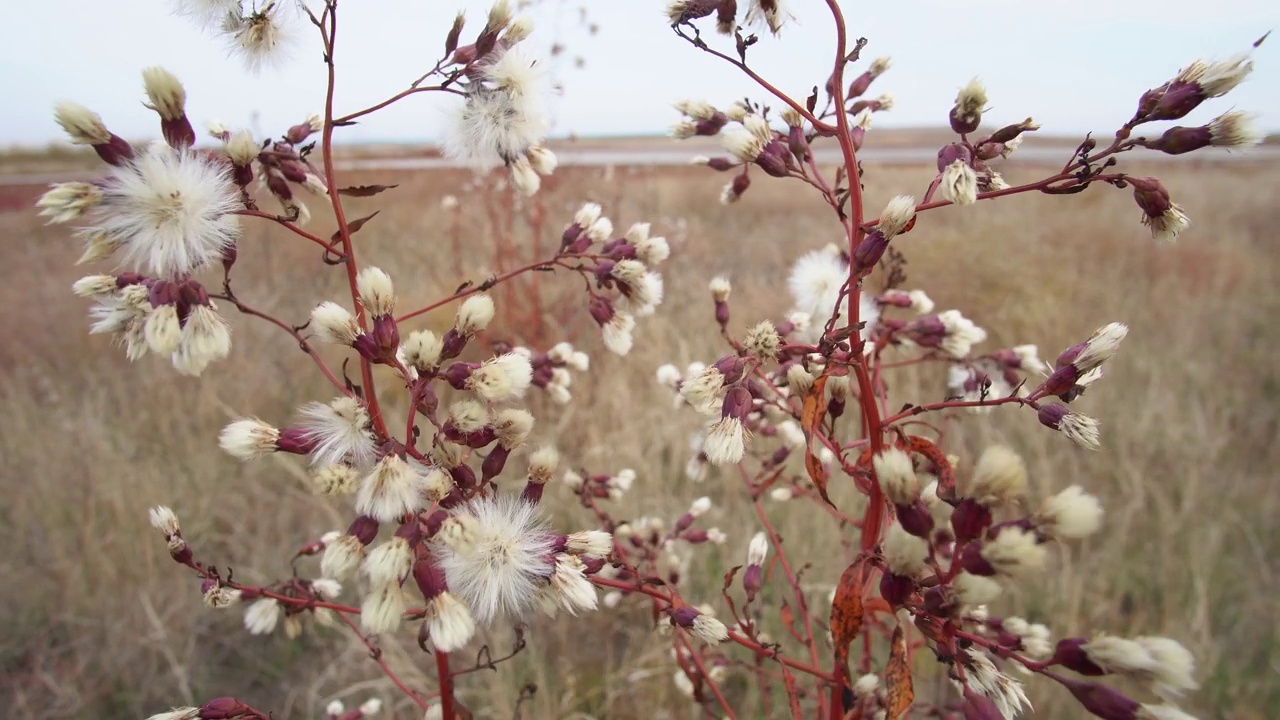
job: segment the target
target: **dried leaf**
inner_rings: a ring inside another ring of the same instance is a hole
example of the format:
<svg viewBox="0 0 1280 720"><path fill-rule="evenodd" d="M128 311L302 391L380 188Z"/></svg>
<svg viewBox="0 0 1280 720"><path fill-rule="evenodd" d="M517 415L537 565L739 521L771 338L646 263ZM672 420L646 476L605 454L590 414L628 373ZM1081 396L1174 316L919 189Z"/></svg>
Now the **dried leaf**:
<svg viewBox="0 0 1280 720"><path fill-rule="evenodd" d="M832 604L830 616L830 626L833 638L836 666L847 687L851 676L849 665L849 645L859 636L865 613L863 602L865 586L865 558L860 558L849 565L841 576Z"/></svg>
<svg viewBox="0 0 1280 720"><path fill-rule="evenodd" d="M368 197L398 187L398 185L364 185L341 188L337 190L338 194L354 197Z"/></svg>
<svg viewBox="0 0 1280 720"><path fill-rule="evenodd" d="M734 566L725 574L723 583L722 592L727 592L732 585L735 576L742 566Z"/></svg>
<svg viewBox="0 0 1280 720"><path fill-rule="evenodd" d="M376 216L381 211L375 211L374 213L354 220L348 223L348 234L353 235L361 229L363 225ZM331 242L336 242L341 236L341 231L335 231L331 237Z"/></svg>
<svg viewBox="0 0 1280 720"><path fill-rule="evenodd" d="M903 628L900 624L895 630L892 640L890 657L884 674L886 689L885 700L887 719L894 720L902 716L914 701L911 671L907 654L907 645Z"/></svg>
<svg viewBox="0 0 1280 720"><path fill-rule="evenodd" d="M833 507L835 507L827 494L828 472L812 449L813 437L825 414L826 404L824 400L824 393L828 375L825 371L815 380L809 392L804 399L802 408L801 425L806 439L805 466L811 480L814 484L823 500Z"/></svg>
<svg viewBox="0 0 1280 720"><path fill-rule="evenodd" d="M956 499L956 483L954 471L947 459L946 454L936 445L924 437L916 436L909 436L907 451L920 454L927 458L933 463L938 480L937 493L938 497L945 501L951 501Z"/></svg>
<svg viewBox="0 0 1280 720"><path fill-rule="evenodd" d="M806 641L804 638L797 630L795 626L795 614L788 603L784 599L780 609L780 618L793 638L802 643Z"/></svg>

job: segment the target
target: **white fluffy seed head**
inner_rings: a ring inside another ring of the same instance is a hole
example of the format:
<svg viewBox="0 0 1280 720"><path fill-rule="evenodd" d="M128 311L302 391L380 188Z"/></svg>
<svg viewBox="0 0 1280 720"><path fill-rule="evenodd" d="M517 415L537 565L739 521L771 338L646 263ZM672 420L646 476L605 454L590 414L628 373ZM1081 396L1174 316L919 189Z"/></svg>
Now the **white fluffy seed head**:
<svg viewBox="0 0 1280 720"><path fill-rule="evenodd" d="M406 577L412 568L414 559L412 547L405 537L396 536L378 546L368 553L362 566L363 572L372 585L399 583Z"/></svg>
<svg viewBox="0 0 1280 720"><path fill-rule="evenodd" d="M174 278L195 272L221 259L224 252L239 235L238 217L232 213L241 206L240 191L232 181L227 167L215 158L188 150L175 150L157 143L139 154L132 162L112 168L102 183L103 200L88 213L92 231L104 234L119 247L123 262L135 266L144 266L157 277Z"/></svg>
<svg viewBox="0 0 1280 720"><path fill-rule="evenodd" d="M1047 554L1043 546L1039 545L1035 534L1014 526L1009 526L1002 529L996 537L982 546L980 554L997 572L1012 577L1025 577L1042 571L1047 561Z"/></svg>
<svg viewBox="0 0 1280 720"><path fill-rule="evenodd" d="M1121 343L1127 335L1128 327L1124 323L1114 322L1097 329L1079 353L1071 363L1077 370L1081 374L1089 372L1111 359L1117 353Z"/></svg>
<svg viewBox="0 0 1280 720"><path fill-rule="evenodd" d="M475 634L475 622L469 609L450 592L446 591L434 597L428 602L426 619L429 637L436 648L446 653L462 648Z"/></svg>
<svg viewBox="0 0 1280 720"><path fill-rule="evenodd" d="M445 144L445 155L478 166L490 166L499 161L511 163L524 156L530 148L541 144L550 126L544 103L547 96L545 64L537 62L524 55L520 48L511 48L480 68L482 78L471 85L463 104L454 111L452 127Z"/></svg>
<svg viewBox="0 0 1280 720"><path fill-rule="evenodd" d="M180 531L179 522L175 514L168 506L157 506L149 509L149 521L152 526L167 536L171 536L176 534Z"/></svg>
<svg viewBox="0 0 1280 720"><path fill-rule="evenodd" d="M313 309L311 315L311 325L317 339L322 342L348 346L354 344L362 331L354 316L342 306L332 301L325 301Z"/></svg>
<svg viewBox="0 0 1280 720"><path fill-rule="evenodd" d="M355 510L380 522L395 523L406 514L418 511L423 507L423 490L426 468L393 454L388 454L381 459L361 482L356 494Z"/></svg>
<svg viewBox="0 0 1280 720"><path fill-rule="evenodd" d="M969 488L965 494L985 506L997 506L1012 502L1026 494L1027 486L1027 469L1022 459L1015 451L1003 446L990 446L980 457Z"/></svg>
<svg viewBox="0 0 1280 720"><path fill-rule="evenodd" d="M886 205L880 216L878 227L884 234L887 239L891 239L902 231L915 216L916 201L913 196L905 195L899 195L892 198Z"/></svg>
<svg viewBox="0 0 1280 720"><path fill-rule="evenodd" d="M551 576L553 563L550 553L554 540L537 514L535 506L515 496L503 495L477 499L455 511L452 518L468 529L464 537L442 537L436 546L441 568L452 592L469 607L477 620L483 625L503 616L521 616L532 607L538 588Z"/></svg>
<svg viewBox="0 0 1280 720"><path fill-rule="evenodd" d="M999 598L1003 591L1002 586L994 579L965 572L960 572L952 581L950 585L951 595L960 603L967 606L979 606L989 604Z"/></svg>
<svg viewBox="0 0 1280 720"><path fill-rule="evenodd" d="M560 462L560 455L554 447L544 446L534 451L529 457L528 481L537 484L544 484L549 481L554 474Z"/></svg>
<svg viewBox="0 0 1280 720"><path fill-rule="evenodd" d="M110 142L111 134L107 129L100 116L87 108L72 102L60 102L55 105L55 119L67 134L71 142L78 145L98 145Z"/></svg>
<svg viewBox="0 0 1280 720"><path fill-rule="evenodd" d="M900 524L894 523L886 532L882 547L886 564L891 573L908 577L913 577L923 569L928 552L928 546L925 540L907 533Z"/></svg>
<svg viewBox="0 0 1280 720"><path fill-rule="evenodd" d="M492 426L499 443L507 450L511 450L523 444L527 439L535 423L533 415L526 410L515 408L506 408L497 412L493 417Z"/></svg>
<svg viewBox="0 0 1280 720"><path fill-rule="evenodd" d="M910 456L904 451L896 447L887 449L873 456L873 466L878 480L887 498L896 505L911 505L920 495L920 488Z"/></svg>
<svg viewBox="0 0 1280 720"><path fill-rule="evenodd" d="M388 633L398 628L408 605L407 593L395 582L372 587L361 606L361 626L367 632L373 634Z"/></svg>
<svg viewBox="0 0 1280 720"><path fill-rule="evenodd" d="M443 342L437 334L430 330L418 330L410 333L407 339L403 342L401 347L406 363L422 373L434 371L440 365L440 359L443 349Z"/></svg>
<svg viewBox="0 0 1280 720"><path fill-rule="evenodd" d="M606 558L613 552L613 536L607 532L595 530L574 533L567 536L566 547L568 552L596 558Z"/></svg>
<svg viewBox="0 0 1280 720"><path fill-rule="evenodd" d="M943 198L959 206L965 206L975 203L977 199L977 175L973 168L962 160L957 159L945 168L941 176L940 185L940 193Z"/></svg>
<svg viewBox="0 0 1280 720"><path fill-rule="evenodd" d="M278 429L257 419L249 418L235 421L224 427L219 437L219 445L225 452L243 461L251 460L276 451L276 445L281 433Z"/></svg>
<svg viewBox="0 0 1280 720"><path fill-rule="evenodd" d="M144 89L148 97L150 107L158 113L162 119L169 121L177 120L185 116L186 92L178 78L163 68L159 67L150 67L143 70L143 77Z"/></svg>
<svg viewBox="0 0 1280 720"><path fill-rule="evenodd" d="M532 379L532 368L528 357L514 352L501 355L485 362L471 373L466 382L466 387L488 402L501 402L521 397L529 387Z"/></svg>
<svg viewBox="0 0 1280 720"><path fill-rule="evenodd" d="M281 605L274 599L263 597L250 604L246 610L243 623L250 634L257 635L269 634L274 630L283 615Z"/></svg>
<svg viewBox="0 0 1280 720"><path fill-rule="evenodd" d="M85 212L101 203L104 197L102 190L95 184L83 182L56 183L37 200L36 207L40 208L39 216L48 217L51 224L65 223L77 219Z"/></svg>
<svg viewBox="0 0 1280 720"><path fill-rule="evenodd" d="M717 276L710 281L709 285L709 289L712 294L713 298L716 302L727 302L730 296L732 287L729 279L724 276Z"/></svg>
<svg viewBox="0 0 1280 720"><path fill-rule="evenodd" d="M375 457L374 436L368 412L360 401L348 396L342 396L327 403L316 402L308 403L298 410L298 428L302 431L304 439L313 445L309 457L314 466L325 466L346 463L359 470L365 470L373 464Z"/></svg>
<svg viewBox="0 0 1280 720"><path fill-rule="evenodd" d="M765 532L760 531L753 536L748 547L747 559L748 565L755 566L762 566L766 558L769 546L768 536Z"/></svg>
<svg viewBox="0 0 1280 720"><path fill-rule="evenodd" d="M359 539L352 535L346 534L327 544L321 559L321 572L324 576L337 579L342 579L350 575L361 563L365 555L366 549Z"/></svg>
<svg viewBox="0 0 1280 720"><path fill-rule="evenodd" d="M634 343L633 333L635 325L635 320L632 314L622 310L616 310L612 318L601 327L603 341L607 349L618 355L624 355L628 354Z"/></svg>
<svg viewBox="0 0 1280 720"><path fill-rule="evenodd" d="M488 328L495 314L495 306L491 297L483 293L478 293L467 298L459 307L455 321L455 328L459 334L469 337Z"/></svg>
<svg viewBox="0 0 1280 720"><path fill-rule="evenodd" d="M746 431L741 419L731 416L726 416L712 425L708 430L703 450L709 462L716 465L734 464L742 460L745 453Z"/></svg>
<svg viewBox="0 0 1280 720"><path fill-rule="evenodd" d="M1073 485L1046 499L1033 519L1039 529L1052 536L1065 539L1081 539L1094 533L1100 528L1103 514L1101 504L1097 498L1088 494L1079 486Z"/></svg>
<svg viewBox="0 0 1280 720"><path fill-rule="evenodd" d="M450 404L448 412L448 419L458 430L464 433L469 433L479 431L489 423L489 414L485 405L475 400L469 399L463 399Z"/></svg>
<svg viewBox="0 0 1280 720"><path fill-rule="evenodd" d="M376 267L366 267L357 274L357 288L361 304L366 308L373 317L381 317L393 315L396 300L392 281L387 273Z"/></svg>

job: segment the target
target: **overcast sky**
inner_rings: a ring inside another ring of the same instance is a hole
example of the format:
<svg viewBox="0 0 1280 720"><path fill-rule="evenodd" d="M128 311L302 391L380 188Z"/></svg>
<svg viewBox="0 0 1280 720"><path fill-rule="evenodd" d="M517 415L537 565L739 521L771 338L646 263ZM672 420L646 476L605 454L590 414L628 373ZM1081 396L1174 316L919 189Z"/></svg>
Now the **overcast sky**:
<svg viewBox="0 0 1280 720"><path fill-rule="evenodd" d="M1033 116L1049 132L1108 131L1128 118L1141 91L1165 81L1195 57L1222 58L1245 49L1266 31L1280 28L1280 2L1273 0L918 0L843 1L853 34L870 39L863 58L892 55L894 67L874 85L871 94L893 93L898 104L876 124L914 126L944 124L956 90L976 74L989 86L991 124ZM141 105L141 68L159 64L181 77L189 92L188 112L200 133L206 120L218 119L233 127L255 125L274 134L323 107L324 71L316 40L305 26L290 59L276 71L253 77L227 55L221 41L172 13L164 0L22 0L7 4L0 30L0 145L41 144L61 137L50 111L56 100L74 100L99 112L113 131L128 138L157 136L155 115ZM556 73L565 90L556 103L556 134L607 135L660 132L678 118L669 105L682 97L704 98L722 106L745 94L762 95L731 68L676 38L664 20L665 0L545 0L531 12L537 26L529 47L544 50L555 40L569 48ZM441 0L342 0L338 40L338 112L347 112L376 102L400 90L434 63L454 12L465 7L472 22L464 39L482 27L488 3ZM822 0L788 0L797 22L787 25L780 40L767 36L750 52L753 68L799 98L826 79L833 51L833 27ZM1257 70L1240 89L1196 112L1197 122L1231 108L1256 112L1263 127L1280 131L1280 36L1255 51ZM418 95L338 135L345 141L435 139L444 125L441 97ZM599 31L589 35L578 18L582 6ZM572 67L576 56L585 57L585 68Z"/></svg>

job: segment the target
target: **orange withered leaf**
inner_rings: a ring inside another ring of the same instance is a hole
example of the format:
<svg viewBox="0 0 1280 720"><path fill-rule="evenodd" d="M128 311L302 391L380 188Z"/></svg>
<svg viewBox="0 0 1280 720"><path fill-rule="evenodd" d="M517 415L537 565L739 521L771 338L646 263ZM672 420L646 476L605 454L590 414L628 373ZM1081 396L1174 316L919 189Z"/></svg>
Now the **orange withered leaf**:
<svg viewBox="0 0 1280 720"><path fill-rule="evenodd" d="M823 500L835 508L827 493L828 472L813 450L813 437L825 414L824 393L828 375L825 370L815 380L803 402L801 420L801 426L806 439L805 466L811 480L814 484Z"/></svg>
<svg viewBox="0 0 1280 720"><path fill-rule="evenodd" d="M894 631L890 656L885 672L886 697L885 698L887 719L894 720L902 716L914 701L914 695L910 665L907 655L907 644L903 628L900 624Z"/></svg>
<svg viewBox="0 0 1280 720"><path fill-rule="evenodd" d="M836 666L847 686L851 675L849 668L849 645L859 636L865 613L863 602L866 569L865 558L859 558L849 565L840 578L832 604L830 618L830 627L833 637Z"/></svg>

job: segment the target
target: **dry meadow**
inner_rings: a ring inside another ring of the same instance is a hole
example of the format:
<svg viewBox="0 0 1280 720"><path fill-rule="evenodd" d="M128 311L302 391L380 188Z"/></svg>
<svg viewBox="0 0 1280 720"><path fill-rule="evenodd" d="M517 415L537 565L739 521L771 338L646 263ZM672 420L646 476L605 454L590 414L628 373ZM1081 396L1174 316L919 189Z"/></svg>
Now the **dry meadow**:
<svg viewBox="0 0 1280 720"><path fill-rule="evenodd" d="M1097 632L1171 635L1195 651L1203 688L1189 704L1204 719L1258 720L1280 716L1280 483L1280 333L1278 168L1267 162L1177 163L1152 166L1196 223L1175 247L1154 245L1128 192L1101 186L1071 197L1024 196L928 213L896 243L908 258L906 287L926 289L942 309L957 307L992 333L984 349L1036 342L1048 358L1107 321L1125 320L1133 330L1103 382L1078 401L1078 409L1103 420L1104 450L1089 454L1012 408L957 419L946 444L967 463L989 442L1009 443L1027 457L1036 498L1076 482L1102 498L1107 511L1103 532L1058 554L1047 576L991 609L1049 623L1056 637ZM329 699L396 698L363 647L341 631L308 624L301 638L248 636L238 611L203 608L197 581L173 563L145 517L148 505L171 504L197 554L253 583L287 575L293 550L345 522L342 503L310 493L298 462L242 464L218 450L217 433L230 417L247 413L282 423L301 402L329 397L323 380L287 336L264 323L236 316L233 355L198 379L181 378L152 356L131 366L106 337L87 335L86 303L70 295L79 248L64 228L43 226L29 208L1 213L4 394L0 615L4 620L0 675L0 715L12 718L133 718L231 693L282 718L320 718ZM601 473L634 467L639 479L617 514L678 516L697 495L717 501L709 520L728 534L728 542L695 555L685 596L715 602L723 570L741 562L757 523L733 473L720 472L695 485L682 474L696 417L672 410L670 394L652 379L658 364L713 360L723 353L705 284L714 273L733 278L733 331L786 311L785 274L792 258L840 237L827 210L798 184L760 178L737 206L716 202L723 177L698 168L564 168L544 191L544 237L461 191L466 175L450 171L371 173L344 178L344 184L399 183L392 192L351 202L353 215L382 210L356 237L358 256L393 272L404 308L453 292L456 267L476 281L550 243L583 199L600 201L617 225L645 219L671 240L674 254L665 269L668 302L638 329L636 349L625 359L606 354L580 300L578 279L539 276L544 327L563 330L592 355L591 372L575 378L572 403L562 408L535 397L538 441L554 443L572 465ZM694 718L702 715L673 686L669 644L652 630L647 602L633 599L589 617L530 620L527 648L510 662L459 679L462 700L483 718ZM321 299L342 299L344 282L310 245L255 220L242 239L234 284L243 301L299 323ZM807 503L768 505L792 556L806 560L803 585L818 616L848 557L837 526L816 522ZM870 208L899 192L921 193L932 172L926 167L871 165L867 175ZM941 399L946 369L927 365L888 378L896 402ZM499 337L528 331L529 294L499 292ZM411 683L435 682L411 638L386 655ZM1035 680L1030 687L1040 718L1080 717L1078 708ZM590 519L563 487L548 490L548 503L562 528L584 526ZM725 686L748 718L761 716L750 673L735 671ZM439 200L448 192L463 197L456 235ZM1010 183L1035 179L1043 169L1007 162ZM495 657L510 648L510 634L489 635ZM494 236L519 255L494 262ZM412 718L409 706L392 704L389 715Z"/></svg>

